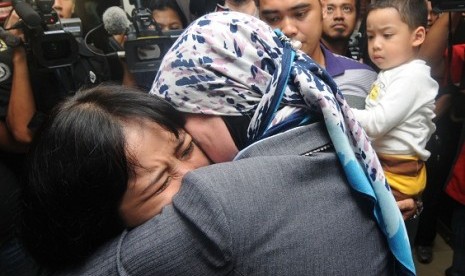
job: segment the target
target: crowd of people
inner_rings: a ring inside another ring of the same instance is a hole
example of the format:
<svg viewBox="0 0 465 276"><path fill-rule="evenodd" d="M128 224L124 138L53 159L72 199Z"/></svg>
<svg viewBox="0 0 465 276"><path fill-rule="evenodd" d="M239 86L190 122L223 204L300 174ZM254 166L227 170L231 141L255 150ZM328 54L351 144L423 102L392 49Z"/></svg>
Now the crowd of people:
<svg viewBox="0 0 465 276"><path fill-rule="evenodd" d="M5 184L1 185L0 275L409 275L415 275L414 252L420 262L431 263L439 197L448 197L454 204L451 214L453 260L445 273L449 276L465 275L465 179L463 134L465 71L464 47L451 41L452 36L460 37L461 12L439 12L426 0L240 0L210 1L142 0L137 2L149 13L158 31L184 30L163 57L159 69L142 75L129 71L126 61L109 56L109 40L117 41L117 48L124 49L128 33L98 35L106 32L98 25L106 8L121 4L74 0L54 0L51 12L59 21L74 17L83 19L82 37L76 37L78 58L69 64L48 67L37 64L29 46L32 33L12 6L3 24L7 36L1 37L0 60L1 77L0 172ZM82 39L91 28L94 35L90 41ZM13 37L22 43L10 44Z"/></svg>

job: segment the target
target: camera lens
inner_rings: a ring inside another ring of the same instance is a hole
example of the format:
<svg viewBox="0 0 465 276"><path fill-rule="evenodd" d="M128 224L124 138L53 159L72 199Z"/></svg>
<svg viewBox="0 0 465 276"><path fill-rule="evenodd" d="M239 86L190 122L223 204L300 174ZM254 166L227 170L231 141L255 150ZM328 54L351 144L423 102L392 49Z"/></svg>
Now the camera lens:
<svg viewBox="0 0 465 276"><path fill-rule="evenodd" d="M60 59L65 58L71 54L69 42L68 40L63 40L59 41L50 41L42 43L43 55L45 59L53 60L56 59Z"/></svg>

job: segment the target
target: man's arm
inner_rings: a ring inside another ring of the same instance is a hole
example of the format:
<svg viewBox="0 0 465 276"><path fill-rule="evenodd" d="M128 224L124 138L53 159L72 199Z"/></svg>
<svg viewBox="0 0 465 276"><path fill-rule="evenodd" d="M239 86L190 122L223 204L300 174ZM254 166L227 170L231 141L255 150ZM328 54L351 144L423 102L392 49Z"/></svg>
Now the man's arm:
<svg viewBox="0 0 465 276"><path fill-rule="evenodd" d="M21 47L16 47L13 52L13 64L14 68L13 73L13 80L7 116L7 122L8 126L11 131L13 136L18 142L26 144L31 143L33 136L33 131L28 126L36 111L35 102L31 85L29 79L29 74L25 49Z"/></svg>
<svg viewBox="0 0 465 276"><path fill-rule="evenodd" d="M15 139L19 142L24 144L28 144L32 141L33 133L28 126L36 111L35 101L31 84L29 78L29 72L26 53L24 48L21 46L16 46L13 51L13 56L12 60L14 69L13 70L13 77L10 97L6 119L7 125ZM9 17L4 27L8 29L20 20L16 12L12 12ZM23 39L24 35L20 29L10 29L11 34Z"/></svg>
<svg viewBox="0 0 465 276"><path fill-rule="evenodd" d="M26 152L26 151L28 147L25 145L16 141L12 135L5 122L0 122L0 150L7 152Z"/></svg>
<svg viewBox="0 0 465 276"><path fill-rule="evenodd" d="M461 18L461 12L454 12L452 13L443 13L433 25L428 32L419 52L419 58L424 59L431 68L431 74L440 84L442 79L444 76L444 70L446 62L444 55L444 53L448 45L449 31L454 32ZM452 20L450 25L449 16Z"/></svg>

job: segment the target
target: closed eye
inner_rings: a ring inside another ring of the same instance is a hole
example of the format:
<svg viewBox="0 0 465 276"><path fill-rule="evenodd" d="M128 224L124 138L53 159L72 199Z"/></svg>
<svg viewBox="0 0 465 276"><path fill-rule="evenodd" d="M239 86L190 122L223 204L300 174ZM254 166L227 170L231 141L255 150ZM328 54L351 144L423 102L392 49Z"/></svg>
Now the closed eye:
<svg viewBox="0 0 465 276"><path fill-rule="evenodd" d="M183 151L181 155L181 160L188 158L192 153L194 149L195 146L193 141L191 140L188 145L188 147L184 150Z"/></svg>
<svg viewBox="0 0 465 276"><path fill-rule="evenodd" d="M165 181L155 193L155 195L158 195L164 191L169 185L169 183L171 179L170 175Z"/></svg>

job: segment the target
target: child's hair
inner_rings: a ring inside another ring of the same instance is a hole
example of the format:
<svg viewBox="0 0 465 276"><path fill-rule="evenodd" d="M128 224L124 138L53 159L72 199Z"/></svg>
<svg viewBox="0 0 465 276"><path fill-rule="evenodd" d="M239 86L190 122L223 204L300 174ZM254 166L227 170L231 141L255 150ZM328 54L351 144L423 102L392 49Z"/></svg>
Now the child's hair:
<svg viewBox="0 0 465 276"><path fill-rule="evenodd" d="M424 0L375 0L369 7L367 14L376 9L393 8L399 12L402 22L406 23L412 30L422 26L425 27L427 26L427 20L428 14L427 5Z"/></svg>

